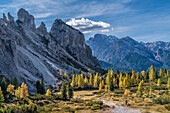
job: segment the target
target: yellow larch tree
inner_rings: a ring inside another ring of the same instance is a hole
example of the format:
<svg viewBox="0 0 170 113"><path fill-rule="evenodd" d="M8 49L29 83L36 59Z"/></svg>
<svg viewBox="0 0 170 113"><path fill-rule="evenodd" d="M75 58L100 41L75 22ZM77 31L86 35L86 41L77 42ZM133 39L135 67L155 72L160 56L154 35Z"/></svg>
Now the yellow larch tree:
<svg viewBox="0 0 170 113"><path fill-rule="evenodd" d="M158 79L157 86L161 86L161 81L159 77Z"/></svg>
<svg viewBox="0 0 170 113"><path fill-rule="evenodd" d="M28 88L26 84L24 84L24 81L21 85L20 92L20 98L25 99L29 96L28 92Z"/></svg>
<svg viewBox="0 0 170 113"><path fill-rule="evenodd" d="M154 81L155 79L155 72L153 66L154 65L151 65L149 73L149 81Z"/></svg>
<svg viewBox="0 0 170 113"><path fill-rule="evenodd" d="M105 85L105 91L108 91L107 85Z"/></svg>
<svg viewBox="0 0 170 113"><path fill-rule="evenodd" d="M64 75L63 74L62 70L60 70L60 76Z"/></svg>
<svg viewBox="0 0 170 113"><path fill-rule="evenodd" d="M122 83L123 78L121 73L119 79L119 88L122 88L123 86L123 81Z"/></svg>
<svg viewBox="0 0 170 113"><path fill-rule="evenodd" d="M100 92L102 89L102 82L100 82L99 87Z"/></svg>
<svg viewBox="0 0 170 113"><path fill-rule="evenodd" d="M124 95L126 95L126 97L129 93L127 89L125 89Z"/></svg>
<svg viewBox="0 0 170 113"><path fill-rule="evenodd" d="M76 83L75 82L75 74L73 74L72 79L71 86L74 87Z"/></svg>
<svg viewBox="0 0 170 113"><path fill-rule="evenodd" d="M85 75L85 84L88 85L88 79Z"/></svg>
<svg viewBox="0 0 170 113"><path fill-rule="evenodd" d="M14 95L14 91L15 91L14 87L16 86L9 84L7 88L7 92L8 92L12 95Z"/></svg>
<svg viewBox="0 0 170 113"><path fill-rule="evenodd" d="M51 96L51 92L50 89L47 89L47 91L45 95L47 96Z"/></svg>
<svg viewBox="0 0 170 113"><path fill-rule="evenodd" d="M15 90L15 95L19 100L20 96L20 87L17 87L19 88Z"/></svg>
<svg viewBox="0 0 170 113"><path fill-rule="evenodd" d="M90 74L89 85L89 86L93 86L93 78L92 74Z"/></svg>
<svg viewBox="0 0 170 113"><path fill-rule="evenodd" d="M141 70L141 75L144 80L146 81L146 75L144 69L142 72Z"/></svg>
<svg viewBox="0 0 170 113"><path fill-rule="evenodd" d="M116 78L114 76L113 81L113 86L115 87L117 84Z"/></svg>

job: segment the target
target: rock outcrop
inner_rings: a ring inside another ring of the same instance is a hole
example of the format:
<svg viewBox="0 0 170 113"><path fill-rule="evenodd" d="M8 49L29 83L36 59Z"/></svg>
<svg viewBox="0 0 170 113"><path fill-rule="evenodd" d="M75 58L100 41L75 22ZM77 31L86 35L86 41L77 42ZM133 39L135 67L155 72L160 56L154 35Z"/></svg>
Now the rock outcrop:
<svg viewBox="0 0 170 113"><path fill-rule="evenodd" d="M49 34L43 22L37 29L34 22L34 17L25 10L21 8L18 12L18 18L15 22L13 17L8 13L8 20L5 19L5 15L2 20L0 17L0 65L0 72L9 79L16 77L18 78L19 82L26 82L30 88L28 88L32 91L36 91L34 86L36 81L44 77L45 85L52 85L62 80L62 78L59 74L59 70L67 71L67 73L71 73L73 68L77 73L80 67L83 73L90 67L96 68L100 68L100 64L99 64L97 59L92 56L91 49L85 43L84 37L82 33L75 29L67 25L60 20L62 23L60 26L59 23L55 21L51 30ZM60 30L65 30L65 32Z"/></svg>
<svg viewBox="0 0 170 113"><path fill-rule="evenodd" d="M31 29L35 30L36 28L34 20L34 17L28 13L29 12L24 9L22 7L18 12L17 14L18 18L18 19L21 23L22 21L24 25Z"/></svg>
<svg viewBox="0 0 170 113"><path fill-rule="evenodd" d="M82 63L88 66L93 67L100 68L100 64L96 61L98 60L92 56L92 52L89 46L86 45L84 35L79 31L66 24L60 19L56 19L52 26L52 27L50 31L50 35L55 38L60 45L62 47L69 53L77 60Z"/></svg>

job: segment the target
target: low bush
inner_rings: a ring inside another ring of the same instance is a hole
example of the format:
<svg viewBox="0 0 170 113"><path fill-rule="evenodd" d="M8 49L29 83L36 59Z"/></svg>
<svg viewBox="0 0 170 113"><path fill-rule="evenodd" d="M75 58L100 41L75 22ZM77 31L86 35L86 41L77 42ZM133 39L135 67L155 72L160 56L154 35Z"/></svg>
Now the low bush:
<svg viewBox="0 0 170 113"><path fill-rule="evenodd" d="M1 112L6 113L17 113L19 110L20 109L16 106L8 106L1 111Z"/></svg>
<svg viewBox="0 0 170 113"><path fill-rule="evenodd" d="M81 99L72 99L71 102L78 103L83 103L85 101Z"/></svg>
<svg viewBox="0 0 170 113"><path fill-rule="evenodd" d="M124 89L117 89L119 90L115 90L114 93L117 94L124 94Z"/></svg>
<svg viewBox="0 0 170 113"><path fill-rule="evenodd" d="M93 94L99 94L104 92L106 91L95 91L97 92L93 92Z"/></svg>
<svg viewBox="0 0 170 113"><path fill-rule="evenodd" d="M94 105L91 109L92 110L97 110L102 109L102 107L98 105Z"/></svg>
<svg viewBox="0 0 170 113"><path fill-rule="evenodd" d="M153 86L152 89L155 90L166 90L168 89L164 86Z"/></svg>
<svg viewBox="0 0 170 113"><path fill-rule="evenodd" d="M86 108L83 107L79 107L75 108L75 110L82 110Z"/></svg>
<svg viewBox="0 0 170 113"><path fill-rule="evenodd" d="M103 105L103 101L91 101L87 103L86 102L86 106L90 106L99 105Z"/></svg>
<svg viewBox="0 0 170 113"><path fill-rule="evenodd" d="M156 97L158 98L153 99L154 103L163 105L166 104L170 103L170 97L169 99L168 95L163 95L160 97Z"/></svg>
<svg viewBox="0 0 170 113"><path fill-rule="evenodd" d="M170 103L169 105L165 105L165 107L169 112L170 110Z"/></svg>
<svg viewBox="0 0 170 113"><path fill-rule="evenodd" d="M114 94L111 96L117 97L121 97L123 95L121 94Z"/></svg>
<svg viewBox="0 0 170 113"><path fill-rule="evenodd" d="M132 88L131 87L130 92L136 93L138 89L139 88Z"/></svg>

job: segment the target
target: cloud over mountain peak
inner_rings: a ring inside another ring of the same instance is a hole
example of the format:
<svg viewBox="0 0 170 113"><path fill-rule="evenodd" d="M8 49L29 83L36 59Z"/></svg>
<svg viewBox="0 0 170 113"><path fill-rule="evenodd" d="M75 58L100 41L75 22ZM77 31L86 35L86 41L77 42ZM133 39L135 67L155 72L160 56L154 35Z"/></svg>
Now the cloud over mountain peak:
<svg viewBox="0 0 170 113"><path fill-rule="evenodd" d="M72 19L66 22L66 24L67 24L77 29L78 29L84 33L88 33L97 31L106 32L111 30L114 29L110 27L112 26L108 23L107 23L100 21L96 22L88 19L83 18L79 19L72 18Z"/></svg>

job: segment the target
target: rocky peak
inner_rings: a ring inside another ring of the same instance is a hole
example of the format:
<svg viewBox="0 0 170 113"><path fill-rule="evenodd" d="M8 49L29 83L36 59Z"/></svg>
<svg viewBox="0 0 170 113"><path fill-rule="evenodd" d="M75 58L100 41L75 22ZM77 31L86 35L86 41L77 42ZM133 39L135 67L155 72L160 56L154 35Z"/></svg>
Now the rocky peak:
<svg viewBox="0 0 170 113"><path fill-rule="evenodd" d="M29 12L24 9L22 7L18 12L17 14L18 18L18 20L24 23L24 25L34 30L36 28L34 20L34 17L28 13Z"/></svg>
<svg viewBox="0 0 170 113"><path fill-rule="evenodd" d="M139 45L140 43L131 38L132 37L127 36L125 37L124 37L119 40L118 41L118 42L123 43L127 43L131 45L131 44L134 45Z"/></svg>
<svg viewBox="0 0 170 113"><path fill-rule="evenodd" d="M87 65L92 67L96 67L100 68L100 65L96 58L95 59L92 55L92 52L90 47L86 45L84 35L79 31L66 24L60 19L56 19L52 26L51 30L50 31L51 37L52 35L62 47L76 59L82 63L86 64Z"/></svg>
<svg viewBox="0 0 170 113"><path fill-rule="evenodd" d="M5 14L3 12L3 20L7 21L7 18Z"/></svg>
<svg viewBox="0 0 170 113"><path fill-rule="evenodd" d="M60 19L56 19L51 28L50 33L60 44L62 47L67 48L65 47L70 46L74 47L78 46L77 43L83 47L84 49L85 45L85 42L84 35L79 31L66 24Z"/></svg>
<svg viewBox="0 0 170 113"><path fill-rule="evenodd" d="M41 25L37 28L38 35L39 34L42 36L46 35L47 33L48 35L47 30L47 29L44 23L42 21Z"/></svg>
<svg viewBox="0 0 170 113"><path fill-rule="evenodd" d="M13 22L14 22L14 17L12 16L11 15L8 11L8 21Z"/></svg>
<svg viewBox="0 0 170 113"><path fill-rule="evenodd" d="M57 19L56 18L55 23L60 24L65 24L61 19Z"/></svg>
<svg viewBox="0 0 170 113"><path fill-rule="evenodd" d="M170 51L170 42L157 41L155 42L151 42L145 43L141 42L141 44L142 44L149 49L155 52L159 49L162 49Z"/></svg>
<svg viewBox="0 0 170 113"><path fill-rule="evenodd" d="M101 41L107 41L108 43L112 43L117 40L118 40L118 38L112 35L99 34L95 34L94 36L94 40L98 41L96 40Z"/></svg>

